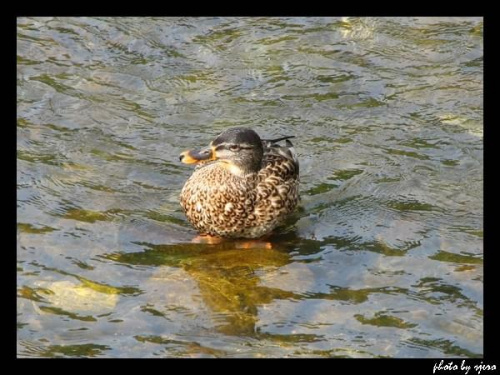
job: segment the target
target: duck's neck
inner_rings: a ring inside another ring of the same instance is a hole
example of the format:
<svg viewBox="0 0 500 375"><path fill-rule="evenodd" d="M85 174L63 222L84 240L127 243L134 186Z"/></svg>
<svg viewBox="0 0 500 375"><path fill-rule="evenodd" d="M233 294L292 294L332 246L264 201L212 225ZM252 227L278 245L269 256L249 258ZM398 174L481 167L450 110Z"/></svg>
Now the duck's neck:
<svg viewBox="0 0 500 375"><path fill-rule="evenodd" d="M250 175L253 175L257 173L257 172L242 167L237 164L231 162L221 161L220 164L223 168L230 172L232 175L240 178L244 178Z"/></svg>

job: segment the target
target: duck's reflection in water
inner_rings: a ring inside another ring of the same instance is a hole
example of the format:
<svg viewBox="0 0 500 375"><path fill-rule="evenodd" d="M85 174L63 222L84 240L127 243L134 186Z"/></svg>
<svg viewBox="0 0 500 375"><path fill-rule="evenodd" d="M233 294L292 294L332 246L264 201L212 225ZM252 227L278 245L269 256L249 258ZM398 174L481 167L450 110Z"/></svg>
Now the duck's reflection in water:
<svg viewBox="0 0 500 375"><path fill-rule="evenodd" d="M229 335L240 335L253 337L260 336L256 326L258 319L258 310L261 306L272 303L275 299L298 299L302 297L292 292L261 285L260 275L284 266L291 262L290 247L291 241L279 241L270 237L269 242L253 242L233 240L224 240L216 244L198 243L189 243L162 245L145 243L138 243L146 249L142 252L109 254L106 258L121 263L133 265L165 266L182 268L197 285L199 290L199 294L205 306L209 308L212 313L214 323L217 331ZM164 277L158 279L168 283L168 275L166 281Z"/></svg>

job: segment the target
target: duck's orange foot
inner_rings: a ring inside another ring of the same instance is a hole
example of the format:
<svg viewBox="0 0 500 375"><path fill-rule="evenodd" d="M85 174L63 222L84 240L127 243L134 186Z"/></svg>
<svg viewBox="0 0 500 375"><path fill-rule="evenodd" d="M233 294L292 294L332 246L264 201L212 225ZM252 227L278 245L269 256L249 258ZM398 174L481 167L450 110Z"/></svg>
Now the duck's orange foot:
<svg viewBox="0 0 500 375"><path fill-rule="evenodd" d="M238 241L235 245L236 248L243 249L273 249L272 244L271 242L263 241L258 239L256 240L248 240Z"/></svg>
<svg viewBox="0 0 500 375"><path fill-rule="evenodd" d="M228 245L233 246L238 249L273 249L272 243L266 240L270 235L266 235L262 237L257 239L253 239L229 240ZM221 237L204 234L200 234L193 238L192 243L205 244L213 245L214 244L219 244L228 240Z"/></svg>
<svg viewBox="0 0 500 375"><path fill-rule="evenodd" d="M220 237L218 237L206 234L199 234L201 235L197 235L191 242L195 243L210 244L218 244L222 242L224 240Z"/></svg>

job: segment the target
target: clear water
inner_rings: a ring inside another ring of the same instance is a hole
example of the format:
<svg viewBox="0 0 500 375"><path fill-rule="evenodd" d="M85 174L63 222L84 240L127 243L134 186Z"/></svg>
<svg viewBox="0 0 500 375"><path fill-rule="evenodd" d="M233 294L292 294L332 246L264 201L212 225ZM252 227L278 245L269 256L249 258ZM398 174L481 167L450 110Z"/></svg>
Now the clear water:
<svg viewBox="0 0 500 375"><path fill-rule="evenodd" d="M17 60L18 125L17 129L18 301L18 356L23 357L439 357L475 357L483 354L483 20L477 18L18 18ZM301 161L301 207L271 239L272 248L241 249L236 241L210 245L191 242L196 234L185 219L178 202L180 190L193 169L177 162L180 151L208 144L220 131L233 126L249 126L266 138L292 135Z"/></svg>

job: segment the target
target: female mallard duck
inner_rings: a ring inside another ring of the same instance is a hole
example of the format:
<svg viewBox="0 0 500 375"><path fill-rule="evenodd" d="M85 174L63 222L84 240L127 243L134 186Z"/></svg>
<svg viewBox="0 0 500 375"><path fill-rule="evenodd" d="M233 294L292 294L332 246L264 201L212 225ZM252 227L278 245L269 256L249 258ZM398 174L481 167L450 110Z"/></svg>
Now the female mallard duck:
<svg viewBox="0 0 500 375"><path fill-rule="evenodd" d="M180 202L190 223L202 234L222 237L239 238L258 238L268 233L281 223L295 208L299 199L299 164L292 144L287 137L273 140L262 140L256 132L247 128L232 128L223 132L206 148L199 151L186 151L180 154L180 161L189 164L198 163L197 167L182 189ZM276 143L286 139L286 146L281 146Z"/></svg>

